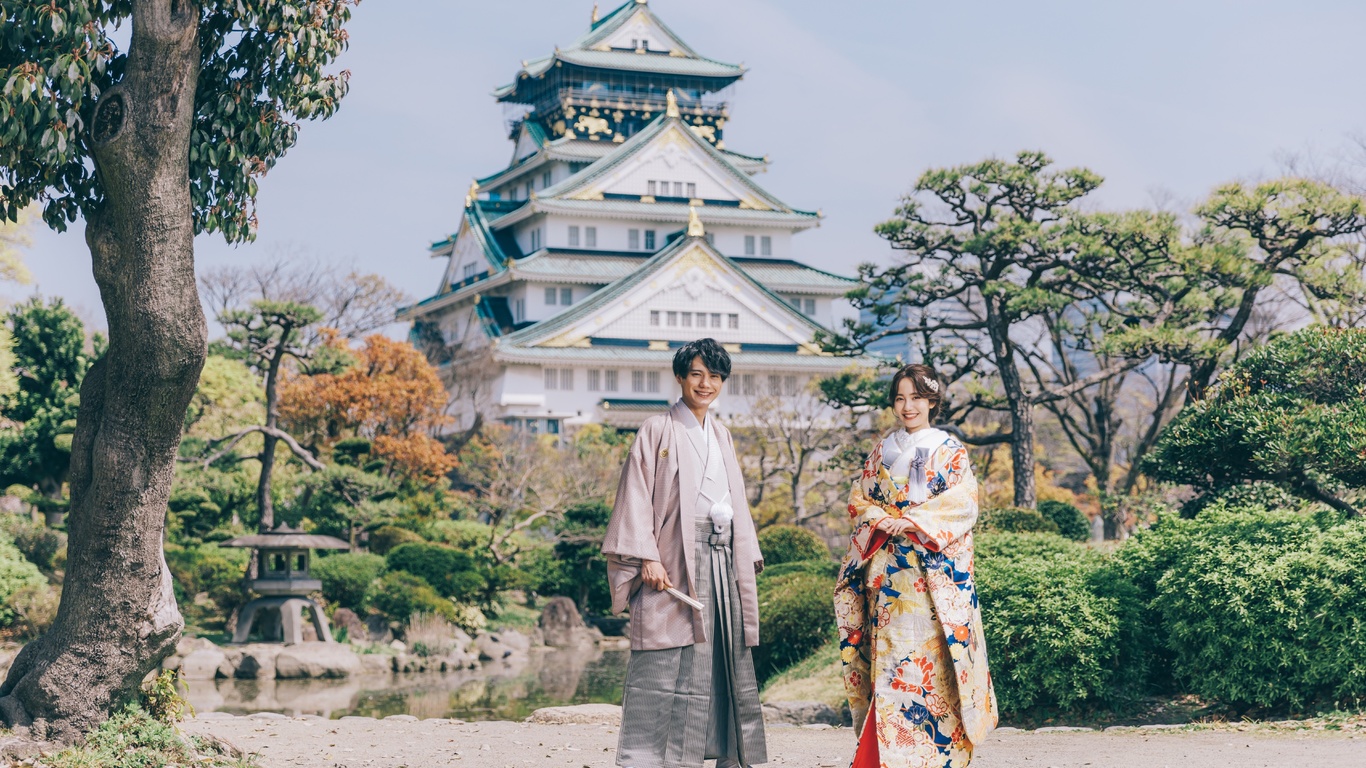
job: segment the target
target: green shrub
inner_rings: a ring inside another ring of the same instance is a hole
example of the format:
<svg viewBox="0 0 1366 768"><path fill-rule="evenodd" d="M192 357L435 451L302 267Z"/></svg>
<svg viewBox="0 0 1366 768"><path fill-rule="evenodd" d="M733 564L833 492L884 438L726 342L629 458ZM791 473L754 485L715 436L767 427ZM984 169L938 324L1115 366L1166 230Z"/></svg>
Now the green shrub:
<svg viewBox="0 0 1366 768"><path fill-rule="evenodd" d="M1142 661L1141 604L1137 593L1100 553L1052 534L998 533L985 535L976 562L976 575L992 674L1003 716L1042 715L1122 703L1142 689L1145 676Z"/></svg>
<svg viewBox="0 0 1366 768"><path fill-rule="evenodd" d="M787 667L802 660L836 636L833 600L834 578L804 572L793 572L775 576L764 574L758 579L758 601L760 632L760 643L753 653L757 676L761 683Z"/></svg>
<svg viewBox="0 0 1366 768"><path fill-rule="evenodd" d="M402 544L422 542L423 538L418 534L405 528L389 525L384 525L369 534L368 548L372 552L379 555L387 555L390 550Z"/></svg>
<svg viewBox="0 0 1366 768"><path fill-rule="evenodd" d="M47 580L36 566L27 559L23 555L6 536L0 535L0 626L8 626L19 618L14 609L12 602L14 595L26 587L46 587Z"/></svg>
<svg viewBox="0 0 1366 768"><path fill-rule="evenodd" d="M758 537L759 544L766 566L799 561L831 559L831 554L827 545L817 534L795 525L775 525L766 528L759 532Z"/></svg>
<svg viewBox="0 0 1366 768"><path fill-rule="evenodd" d="M776 565L770 565L766 563L762 574L762 578L774 578L793 573L801 573L813 575L833 580L837 575L839 568L839 563L829 559L820 559L781 563Z"/></svg>
<svg viewBox="0 0 1366 768"><path fill-rule="evenodd" d="M487 548L492 537L493 529L487 524L471 520L456 520L442 519L430 522L423 527L422 536L427 540L448 545L467 552L483 550Z"/></svg>
<svg viewBox="0 0 1366 768"><path fill-rule="evenodd" d="M254 757L235 758L223 753L223 748L197 736L183 736L172 726L155 719L136 705L129 705L95 728L81 745L68 747L53 755L42 757L41 764L50 768L167 768L192 765L204 768L240 768L256 764Z"/></svg>
<svg viewBox="0 0 1366 768"><path fill-rule="evenodd" d="M444 598L423 578L401 570L396 570L385 574L370 587L365 599L366 603L392 622L405 623L416 613L435 614L455 624L460 619L455 604Z"/></svg>
<svg viewBox="0 0 1366 768"><path fill-rule="evenodd" d="M1256 706L1277 711L1301 711L1339 706L1359 707L1366 695L1366 628L1366 520L1343 521L1335 514L1306 515L1216 502L1190 521L1169 516L1128 543L1118 560L1138 590L1152 599L1148 620L1165 645L1175 684L1182 690L1223 703L1241 712Z"/></svg>
<svg viewBox="0 0 1366 768"><path fill-rule="evenodd" d="M1050 500L1038 502L1038 510L1041 515L1056 526L1060 535L1071 540L1081 542L1090 539L1091 525L1089 519L1076 507L1065 502Z"/></svg>
<svg viewBox="0 0 1366 768"><path fill-rule="evenodd" d="M185 547L166 546L165 556L172 575L180 604L187 613L187 619L201 623L216 624L234 609L244 602L243 584L250 555L246 550L221 548L211 543ZM207 611L194 608L195 596L204 593L217 609Z"/></svg>
<svg viewBox="0 0 1366 768"><path fill-rule="evenodd" d="M984 510L979 518L978 529L985 531L1020 533L1045 533L1060 534L1059 528L1056 523L1044 516L1039 510L1013 507Z"/></svg>
<svg viewBox="0 0 1366 768"><path fill-rule="evenodd" d="M65 533L49 528L45 525L22 516L10 515L4 517L3 532L9 536L18 550L31 562L45 572L53 572L61 569L65 566L67 537Z"/></svg>
<svg viewBox="0 0 1366 768"><path fill-rule="evenodd" d="M24 586L13 593L7 602L14 615L11 627L11 631L17 639L25 641L35 640L50 628L55 619L60 600L60 589L50 584Z"/></svg>
<svg viewBox="0 0 1366 768"><path fill-rule="evenodd" d="M444 545L422 542L402 544L389 551L385 561L390 570L403 571L421 577L442 596L466 603L478 601L487 585L487 580L471 556L467 553Z"/></svg>
<svg viewBox="0 0 1366 768"><path fill-rule="evenodd" d="M322 592L328 603L336 606L348 608L359 613L364 613L366 592L385 570L386 559L376 554L356 552L346 552L316 559L311 566L311 573L322 582Z"/></svg>

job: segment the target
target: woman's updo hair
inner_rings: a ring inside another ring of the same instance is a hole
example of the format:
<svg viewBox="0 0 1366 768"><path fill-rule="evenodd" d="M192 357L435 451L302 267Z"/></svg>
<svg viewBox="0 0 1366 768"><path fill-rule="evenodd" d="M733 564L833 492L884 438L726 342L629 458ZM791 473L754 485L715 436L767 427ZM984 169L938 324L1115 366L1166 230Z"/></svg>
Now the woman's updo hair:
<svg viewBox="0 0 1366 768"><path fill-rule="evenodd" d="M924 398L931 403L930 419L932 423L938 420L941 414L946 386L936 370L928 365L920 364L912 364L903 367L892 377L887 399L888 407L895 407L896 398L902 382L907 381L911 382L915 396Z"/></svg>

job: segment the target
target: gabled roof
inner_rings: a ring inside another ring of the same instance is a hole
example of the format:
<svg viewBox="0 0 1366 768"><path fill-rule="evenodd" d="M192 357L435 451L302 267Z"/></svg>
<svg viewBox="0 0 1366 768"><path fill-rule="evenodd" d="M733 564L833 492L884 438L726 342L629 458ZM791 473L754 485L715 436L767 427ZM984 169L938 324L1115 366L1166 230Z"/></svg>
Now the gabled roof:
<svg viewBox="0 0 1366 768"><path fill-rule="evenodd" d="M735 80L746 72L743 66L702 57L655 15L644 0L628 0L620 6L594 22L588 31L565 48L557 48L552 55L524 62L512 83L494 90L494 96L499 100L517 101L517 84L524 78L534 78L544 74L559 62L586 67ZM629 50L629 46L614 45L616 35L633 22L657 34L664 39L652 42L650 49Z"/></svg>
<svg viewBox="0 0 1366 768"><path fill-rule="evenodd" d="M578 173L540 192L539 199L601 199L600 182L610 177L613 171L618 169L657 142L671 141L694 147L711 160L720 171L722 176L733 180L739 188L748 192L748 196L741 196L741 207L790 213L797 212L763 188L747 173L739 168L723 153L691 130L680 116L665 114L657 117L620 146L617 151L606 155Z"/></svg>
<svg viewBox="0 0 1366 768"><path fill-rule="evenodd" d="M786 301L755 280L745 270L717 251L701 235L680 238L647 260L629 275L591 294L588 298L550 318L499 339L500 347L565 347L586 344L593 331L604 323L603 317L630 309L624 299L640 285L652 286L655 279L666 269L693 259L706 270L713 270L737 280L739 284L752 290L766 315L773 318L775 326L789 333L795 345L808 345L816 332L824 329L812 319L797 311Z"/></svg>

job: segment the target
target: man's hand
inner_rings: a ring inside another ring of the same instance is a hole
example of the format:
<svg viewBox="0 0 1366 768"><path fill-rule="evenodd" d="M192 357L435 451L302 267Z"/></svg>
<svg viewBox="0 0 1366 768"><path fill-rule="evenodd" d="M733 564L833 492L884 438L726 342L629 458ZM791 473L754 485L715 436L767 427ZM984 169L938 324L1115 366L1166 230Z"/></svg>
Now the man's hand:
<svg viewBox="0 0 1366 768"><path fill-rule="evenodd" d="M659 561L644 561L641 570L641 579L648 585L657 590L662 591L673 586L665 569Z"/></svg>

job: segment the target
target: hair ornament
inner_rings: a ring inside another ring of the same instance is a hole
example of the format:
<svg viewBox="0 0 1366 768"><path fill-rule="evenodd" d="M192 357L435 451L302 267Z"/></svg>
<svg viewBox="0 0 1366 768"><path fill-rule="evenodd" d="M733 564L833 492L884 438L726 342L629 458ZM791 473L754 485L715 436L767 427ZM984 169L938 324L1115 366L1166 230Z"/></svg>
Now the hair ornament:
<svg viewBox="0 0 1366 768"><path fill-rule="evenodd" d="M927 389L931 392L936 393L940 392L940 387L939 382L926 377L922 377L922 381Z"/></svg>

